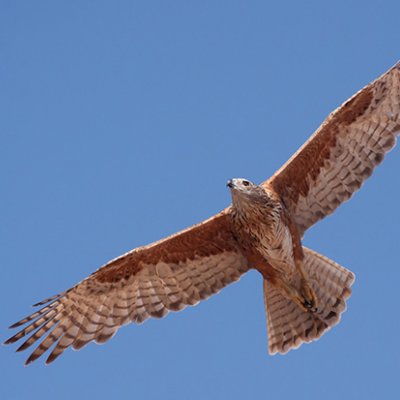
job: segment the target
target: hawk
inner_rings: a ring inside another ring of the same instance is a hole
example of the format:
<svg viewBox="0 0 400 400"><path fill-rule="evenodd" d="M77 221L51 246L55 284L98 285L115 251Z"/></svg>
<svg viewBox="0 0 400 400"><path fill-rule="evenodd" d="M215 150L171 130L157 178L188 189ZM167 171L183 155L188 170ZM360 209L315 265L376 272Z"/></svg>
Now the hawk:
<svg viewBox="0 0 400 400"><path fill-rule="evenodd" d="M262 274L268 331L269 354L285 353L319 337L338 322L346 307L346 300L350 295L355 275L333 261L303 246L301 240L308 228L331 213L357 190L394 146L400 131L400 62L382 76L362 89L326 118L321 126L287 163L268 180L259 185L245 179L230 179L227 184L232 194L232 204L218 214L203 222L152 244L134 249L106 264L72 288L36 304L41 307L38 311L14 324L10 328L26 326L4 343L14 343L29 335L16 351L25 350L42 339L25 363L31 363L52 347L46 363L51 363L69 347L80 349L91 341L103 343L110 339L122 325L132 322L140 323L151 317L161 318L171 311L178 311L189 305L195 305L238 279L250 269L255 269Z"/></svg>

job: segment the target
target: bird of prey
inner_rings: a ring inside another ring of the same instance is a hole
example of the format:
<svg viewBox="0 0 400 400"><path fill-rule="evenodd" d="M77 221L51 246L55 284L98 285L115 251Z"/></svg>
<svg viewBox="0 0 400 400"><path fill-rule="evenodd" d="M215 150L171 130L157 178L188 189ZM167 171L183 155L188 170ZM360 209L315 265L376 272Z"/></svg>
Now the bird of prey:
<svg viewBox="0 0 400 400"><path fill-rule="evenodd" d="M41 307L38 311L14 324L11 328L25 326L5 343L14 343L29 335L16 351L25 350L43 338L25 362L31 363L52 347L46 363L52 362L69 347L79 349L92 341L103 343L110 339L122 325L132 322L139 323L150 317L159 318L205 299L239 278L251 268L260 272L263 282L270 354L285 353L303 343L315 340L338 322L346 307L345 301L349 297L354 277L352 273L326 257L302 246L302 237L310 226L331 213L357 190L394 146L400 131L400 63L362 89L331 114L305 144L269 179L259 185L238 177L227 182L232 198L232 204L218 214L203 222L152 244L136 248L109 262L72 288L36 304Z"/></svg>

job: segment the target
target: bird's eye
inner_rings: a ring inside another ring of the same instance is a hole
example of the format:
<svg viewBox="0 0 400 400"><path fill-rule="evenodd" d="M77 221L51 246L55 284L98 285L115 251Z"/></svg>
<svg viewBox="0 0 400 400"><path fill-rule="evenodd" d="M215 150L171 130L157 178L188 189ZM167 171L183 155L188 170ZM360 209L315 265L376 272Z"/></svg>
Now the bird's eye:
<svg viewBox="0 0 400 400"><path fill-rule="evenodd" d="M250 185L250 182L246 180L244 180L243 179L242 184L247 187L248 186Z"/></svg>

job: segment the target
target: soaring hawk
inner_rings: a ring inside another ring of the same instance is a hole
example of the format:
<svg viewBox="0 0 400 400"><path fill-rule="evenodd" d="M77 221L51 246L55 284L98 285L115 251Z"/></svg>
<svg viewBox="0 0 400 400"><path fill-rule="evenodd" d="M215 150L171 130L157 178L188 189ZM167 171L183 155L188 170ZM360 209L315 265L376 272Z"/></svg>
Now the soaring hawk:
<svg viewBox="0 0 400 400"><path fill-rule="evenodd" d="M24 350L42 339L25 363L32 363L54 344L46 363L52 362L70 346L77 350L92 341L102 343L111 338L122 325L132 322L141 322L150 317L164 317L170 310L176 311L205 299L239 278L250 269L257 269L262 275L267 318L269 350L270 354L283 353L318 338L331 327L338 323L346 307L345 301L350 294L354 277L352 273L329 259L303 246L301 240L307 229L319 220L332 213L341 203L350 198L394 146L400 131L400 63L357 93L331 114L313 135L284 166L260 186L244 179L231 179L228 183L232 197L232 204L210 219L150 245L139 247L111 261L72 288L36 304L41 307L38 311L14 324L11 328L27 325L5 343L13 343L31 334L16 351Z"/></svg>

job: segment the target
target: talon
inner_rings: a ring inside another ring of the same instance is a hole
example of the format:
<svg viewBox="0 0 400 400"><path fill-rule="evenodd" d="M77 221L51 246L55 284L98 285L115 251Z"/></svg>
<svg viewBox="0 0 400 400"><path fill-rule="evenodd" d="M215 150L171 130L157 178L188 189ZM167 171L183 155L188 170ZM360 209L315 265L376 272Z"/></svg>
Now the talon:
<svg viewBox="0 0 400 400"><path fill-rule="evenodd" d="M303 303L304 307L309 311L313 313L317 312L318 310L318 308L314 306L314 301L312 300L305 299Z"/></svg>
<svg viewBox="0 0 400 400"><path fill-rule="evenodd" d="M313 302L307 299L305 299L303 303L304 306L309 309L310 308L312 308L313 304Z"/></svg>

